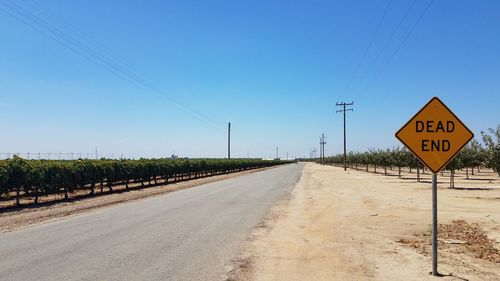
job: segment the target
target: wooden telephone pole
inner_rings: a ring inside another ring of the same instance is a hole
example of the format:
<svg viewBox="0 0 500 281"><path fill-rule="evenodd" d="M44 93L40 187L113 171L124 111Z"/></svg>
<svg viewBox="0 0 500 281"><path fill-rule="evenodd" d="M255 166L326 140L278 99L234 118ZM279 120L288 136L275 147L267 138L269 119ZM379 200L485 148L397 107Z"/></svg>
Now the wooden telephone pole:
<svg viewBox="0 0 500 281"><path fill-rule="evenodd" d="M228 159L231 159L230 149L231 141L230 142L231 134L230 136L231 132L231 124L229 121L228 126Z"/></svg>
<svg viewBox="0 0 500 281"><path fill-rule="evenodd" d="M320 161L322 165L324 165L325 153L325 149L324 147L326 143L326 137L323 133L320 138Z"/></svg>
<svg viewBox="0 0 500 281"><path fill-rule="evenodd" d="M351 106L355 103L354 102L348 103L342 102L338 102L337 101L336 106L339 106L344 107L340 110L337 110L336 113L340 113L341 112L343 113L344 141L344 168L345 172L347 168L346 151L346 111L353 111L353 109L351 108L347 108L346 110L346 106Z"/></svg>

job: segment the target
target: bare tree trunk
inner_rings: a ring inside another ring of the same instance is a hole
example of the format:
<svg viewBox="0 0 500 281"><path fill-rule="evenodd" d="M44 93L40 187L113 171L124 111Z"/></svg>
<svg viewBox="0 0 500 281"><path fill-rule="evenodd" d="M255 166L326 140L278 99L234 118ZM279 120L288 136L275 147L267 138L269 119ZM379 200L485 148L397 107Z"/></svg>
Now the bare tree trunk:
<svg viewBox="0 0 500 281"><path fill-rule="evenodd" d="M454 188L454 177L455 171L453 168L450 172L450 188Z"/></svg>
<svg viewBox="0 0 500 281"><path fill-rule="evenodd" d="M468 167L466 167L466 179L469 179L469 176Z"/></svg>
<svg viewBox="0 0 500 281"><path fill-rule="evenodd" d="M16 187L16 206L20 206L20 187Z"/></svg>
<svg viewBox="0 0 500 281"><path fill-rule="evenodd" d="M417 166L417 182L420 182L420 170Z"/></svg>
<svg viewBox="0 0 500 281"><path fill-rule="evenodd" d="M401 178L401 167L398 167L398 177Z"/></svg>
<svg viewBox="0 0 500 281"><path fill-rule="evenodd" d="M39 187L37 186L35 186L35 196L34 203L36 204L38 203L39 195Z"/></svg>

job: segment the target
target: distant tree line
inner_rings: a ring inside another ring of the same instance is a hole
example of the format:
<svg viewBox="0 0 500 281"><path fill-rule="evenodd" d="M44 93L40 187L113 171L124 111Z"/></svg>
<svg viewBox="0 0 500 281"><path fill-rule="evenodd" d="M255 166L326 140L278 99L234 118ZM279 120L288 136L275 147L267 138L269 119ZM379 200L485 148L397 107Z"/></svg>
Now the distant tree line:
<svg viewBox="0 0 500 281"><path fill-rule="evenodd" d="M467 180L470 174L474 175L474 170L479 171L480 167L485 167L493 169L500 176L500 124L495 130L490 128L487 132L482 131L481 134L482 143L475 139L469 142L457 155L453 160L448 163L444 169L450 171L450 187L454 187L454 179L455 171L465 169ZM408 168L417 172L417 181L420 181L420 172L424 169L423 165L407 148L397 148L381 150L382 149L371 149L366 152L350 152L347 156L347 162L349 166L358 169L363 169L369 172L369 165L376 174L378 168L382 169L387 176L387 169L395 167L398 168L398 176L401 177L401 168ZM338 154L334 156L325 158L323 163L326 164L340 165L344 163L344 158L343 154ZM320 163L320 159L315 159L316 162Z"/></svg>
<svg viewBox="0 0 500 281"><path fill-rule="evenodd" d="M34 203L38 203L40 197L55 194L63 194L67 200L68 194L76 190L88 190L89 194L93 195L96 189L113 191L113 186L124 185L127 190L130 183L138 183L142 186L156 184L161 180L173 182L182 180L222 174L289 163L290 161L251 159L153 159L127 160L112 160L108 159L94 160L26 160L16 156L11 159L0 161L0 199L7 200L14 197L18 206L22 196L33 198Z"/></svg>

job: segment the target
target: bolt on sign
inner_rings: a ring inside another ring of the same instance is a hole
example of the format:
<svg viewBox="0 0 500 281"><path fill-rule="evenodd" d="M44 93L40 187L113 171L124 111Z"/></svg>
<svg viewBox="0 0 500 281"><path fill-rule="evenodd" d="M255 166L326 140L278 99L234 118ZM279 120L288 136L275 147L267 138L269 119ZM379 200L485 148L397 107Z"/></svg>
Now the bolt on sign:
<svg viewBox="0 0 500 281"><path fill-rule="evenodd" d="M420 161L434 173L438 173L447 163L453 159L456 155L474 136L473 134L458 118L439 98L434 97L419 111L396 133L396 137L414 154L418 157Z"/></svg>

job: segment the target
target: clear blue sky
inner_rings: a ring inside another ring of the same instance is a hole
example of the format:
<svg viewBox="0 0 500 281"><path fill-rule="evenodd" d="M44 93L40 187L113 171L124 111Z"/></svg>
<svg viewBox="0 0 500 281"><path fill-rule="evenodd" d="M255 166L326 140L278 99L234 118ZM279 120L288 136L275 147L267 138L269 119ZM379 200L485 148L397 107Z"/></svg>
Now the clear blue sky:
<svg viewBox="0 0 500 281"><path fill-rule="evenodd" d="M337 101L355 101L354 112L348 112L348 150L391 147L400 145L393 135L413 114L433 96L439 96L478 137L480 131L500 124L500 1L434 1L425 14L430 0L378 1L124 1L0 0L0 129L0 152L93 152L96 146L102 155L146 156L168 156L173 153L191 157L226 157L226 123L231 120L233 131L233 157L273 157L276 145L280 147L280 156L308 156L310 147L317 147L321 132L327 135L326 153L330 155L342 151L342 118L334 112ZM142 87L129 77L124 80L111 72L109 64L150 83L155 90ZM80 55L95 55L109 65L103 66ZM25 24L20 19L45 32L49 37ZM385 10L385 17L375 33ZM82 48L75 52L75 43Z"/></svg>

